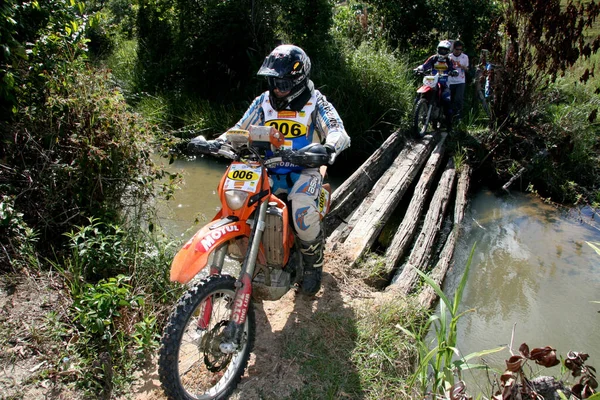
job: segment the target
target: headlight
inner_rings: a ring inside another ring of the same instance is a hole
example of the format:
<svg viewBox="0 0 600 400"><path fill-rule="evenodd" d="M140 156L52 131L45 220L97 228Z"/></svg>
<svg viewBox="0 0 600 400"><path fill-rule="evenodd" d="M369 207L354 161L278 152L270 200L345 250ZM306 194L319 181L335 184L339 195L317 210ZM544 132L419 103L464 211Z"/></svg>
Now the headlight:
<svg viewBox="0 0 600 400"><path fill-rule="evenodd" d="M248 192L237 190L226 190L225 193L226 202L229 207L233 210L237 210L243 207L248 197Z"/></svg>

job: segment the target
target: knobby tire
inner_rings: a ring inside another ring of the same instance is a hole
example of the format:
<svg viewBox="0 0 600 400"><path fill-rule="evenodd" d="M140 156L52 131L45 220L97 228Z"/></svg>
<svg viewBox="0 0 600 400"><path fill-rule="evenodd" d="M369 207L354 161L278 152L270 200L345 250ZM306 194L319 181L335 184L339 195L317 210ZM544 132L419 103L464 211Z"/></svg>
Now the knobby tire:
<svg viewBox="0 0 600 400"><path fill-rule="evenodd" d="M159 353L159 376L164 392L170 400L216 400L228 398L239 382L247 366L250 354L254 345L256 325L254 311L251 303L249 307L242 342L238 351L229 356L218 351L219 336L229 320L235 291L235 278L227 275L215 275L207 278L192 286L180 299L165 328ZM212 310L209 327L205 329L198 328L199 309L207 298L211 298ZM186 359L185 350L199 354ZM191 362L190 366L181 371L184 361Z"/></svg>
<svg viewBox="0 0 600 400"><path fill-rule="evenodd" d="M418 100L415 106L413 116L413 129L415 138L420 139L424 137L427 131L427 125L430 123L427 120L427 114L429 106L427 101L424 97Z"/></svg>

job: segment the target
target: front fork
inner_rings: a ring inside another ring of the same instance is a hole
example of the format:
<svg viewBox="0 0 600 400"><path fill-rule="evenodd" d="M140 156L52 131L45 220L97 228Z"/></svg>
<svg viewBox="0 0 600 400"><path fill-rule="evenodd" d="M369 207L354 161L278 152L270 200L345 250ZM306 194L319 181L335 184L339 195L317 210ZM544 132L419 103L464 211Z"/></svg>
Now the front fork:
<svg viewBox="0 0 600 400"><path fill-rule="evenodd" d="M260 205L256 219L249 238L249 247L241 267L240 277L236 282L236 291L234 297L233 308L230 321L225 329L223 339L219 347L222 352L228 354L235 352L241 343L244 327L251 298L252 290L252 281L262 239L262 235L265 229L265 223L268 204L268 199L264 199Z"/></svg>
<svg viewBox="0 0 600 400"><path fill-rule="evenodd" d="M212 297L208 297L201 305L200 312L200 316L197 322L197 327L203 330L207 329L209 325L213 307ZM221 272L227 250L227 245L223 245L215 252L214 256L210 265L210 275L217 275L221 274Z"/></svg>

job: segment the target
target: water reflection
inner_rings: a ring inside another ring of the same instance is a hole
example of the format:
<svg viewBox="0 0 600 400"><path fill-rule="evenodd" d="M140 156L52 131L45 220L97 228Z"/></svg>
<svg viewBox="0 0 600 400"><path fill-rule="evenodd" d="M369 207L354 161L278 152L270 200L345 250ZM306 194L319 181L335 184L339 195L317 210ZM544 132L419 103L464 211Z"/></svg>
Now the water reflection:
<svg viewBox="0 0 600 400"><path fill-rule="evenodd" d="M194 231L212 219L220 207L220 202L216 189L228 165L226 161L217 159L213 157L199 157L195 159L177 159L167 169L172 173L177 172L182 173L184 180L180 190L176 191L173 199L160 205L159 212L159 219L166 232L171 235L188 237L192 235Z"/></svg>
<svg viewBox="0 0 600 400"><path fill-rule="evenodd" d="M159 220L164 230L170 235L186 238L191 237L195 231L212 219L220 208L220 202L217 191L217 187L229 164L228 160L208 157L184 158L176 160L166 168L172 173L178 172L183 174L184 182L180 190L176 191L173 199L159 204ZM336 171L334 165L331 170L332 175L326 178L334 191L352 171ZM334 175L335 173L347 174L343 176Z"/></svg>
<svg viewBox="0 0 600 400"><path fill-rule="evenodd" d="M530 196L518 194L499 198L490 192L484 191L475 196L465 217L465 231L455 253L455 266L446 280L445 292L452 294L461 277L463 269L473 244L477 244L461 309L476 309L461 319L458 327L459 349L463 355L510 343L513 327L516 323L513 349L516 353L520 344L526 342L531 348L549 345L556 348L563 357L569 350L582 351L590 354L589 364L600 368L600 305L591 302L600 300L600 257L585 241L600 241L599 225L583 213L580 219L566 215ZM491 366L501 369L505 366L504 361L511 355L507 351L486 358ZM549 374L559 374L557 370Z"/></svg>

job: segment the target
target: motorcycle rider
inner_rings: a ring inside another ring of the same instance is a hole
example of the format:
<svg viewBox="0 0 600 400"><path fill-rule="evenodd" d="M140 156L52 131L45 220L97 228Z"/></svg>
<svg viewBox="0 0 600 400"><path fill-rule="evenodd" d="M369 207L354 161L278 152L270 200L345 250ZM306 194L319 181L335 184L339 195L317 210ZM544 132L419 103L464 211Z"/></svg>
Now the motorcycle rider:
<svg viewBox="0 0 600 400"><path fill-rule="evenodd" d="M440 74L439 82L442 89L442 103L446 119L447 130L451 133L452 127L451 92L445 75L457 76L459 72L455 70L453 63L449 56L452 45L450 41L446 40L439 41L437 48L437 53L431 56L421 65L416 69L421 72L428 70L433 70L435 74Z"/></svg>
<svg viewBox="0 0 600 400"><path fill-rule="evenodd" d="M275 126L285 137L285 148L299 149L314 142L323 142L329 156L329 165L333 163L337 154L350 146L350 139L336 110L316 88L309 78L311 69L310 59L302 49L294 45L279 45L266 57L257 75L266 77L269 89L257 97L233 129L248 129L250 125L260 125ZM284 164L268 170L272 183L272 191L276 194L287 193L291 203L293 224L300 243L304 272L301 290L308 295L314 295L320 290L322 276L324 237L317 205L322 183L323 176L318 168L307 168ZM218 150L227 137L225 132L219 138L208 142Z"/></svg>

